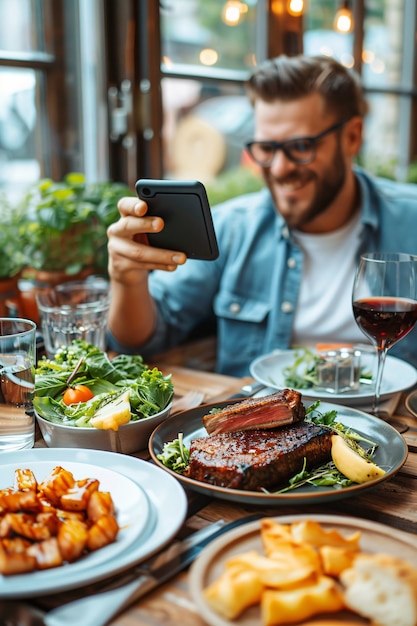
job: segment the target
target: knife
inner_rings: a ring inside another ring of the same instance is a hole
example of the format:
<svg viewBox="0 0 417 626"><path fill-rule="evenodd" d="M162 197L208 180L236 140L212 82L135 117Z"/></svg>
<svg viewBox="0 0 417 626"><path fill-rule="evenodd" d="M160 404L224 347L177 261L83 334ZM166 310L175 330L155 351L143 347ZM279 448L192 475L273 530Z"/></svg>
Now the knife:
<svg viewBox="0 0 417 626"><path fill-rule="evenodd" d="M132 579L127 584L73 601L52 610L42 617L45 626L76 626L103 626L113 617L132 603L167 581L186 568L210 542L224 533L243 524L260 519L264 515L256 514L227 523L221 520L193 533L190 537L171 546L163 552L133 568L129 573Z"/></svg>
<svg viewBox="0 0 417 626"><path fill-rule="evenodd" d="M239 392L229 397L228 399L246 398L253 397L257 393L266 387L262 382L255 381L255 382L247 384L242 386Z"/></svg>

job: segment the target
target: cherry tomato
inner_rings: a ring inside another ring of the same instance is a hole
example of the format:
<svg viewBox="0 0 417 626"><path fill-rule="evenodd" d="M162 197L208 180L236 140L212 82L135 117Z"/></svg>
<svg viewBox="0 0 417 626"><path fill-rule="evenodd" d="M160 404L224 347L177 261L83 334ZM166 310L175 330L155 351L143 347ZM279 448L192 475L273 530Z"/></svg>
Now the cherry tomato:
<svg viewBox="0 0 417 626"><path fill-rule="evenodd" d="M65 392L63 396L63 401L66 405L77 404L75 403L85 402L94 397L94 395L90 389L84 385L79 384L73 387L69 387Z"/></svg>

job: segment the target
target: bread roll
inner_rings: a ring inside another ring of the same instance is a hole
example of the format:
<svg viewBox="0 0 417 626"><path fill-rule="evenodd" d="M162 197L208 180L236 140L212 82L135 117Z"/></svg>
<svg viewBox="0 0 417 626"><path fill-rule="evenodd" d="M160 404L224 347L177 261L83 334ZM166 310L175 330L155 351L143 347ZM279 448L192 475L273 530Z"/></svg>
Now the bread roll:
<svg viewBox="0 0 417 626"><path fill-rule="evenodd" d="M344 587L344 597L347 606L362 616L368 618L373 626L417 626L417 570L404 560L384 554L366 555L362 554L357 556L351 568L341 573L340 580Z"/></svg>

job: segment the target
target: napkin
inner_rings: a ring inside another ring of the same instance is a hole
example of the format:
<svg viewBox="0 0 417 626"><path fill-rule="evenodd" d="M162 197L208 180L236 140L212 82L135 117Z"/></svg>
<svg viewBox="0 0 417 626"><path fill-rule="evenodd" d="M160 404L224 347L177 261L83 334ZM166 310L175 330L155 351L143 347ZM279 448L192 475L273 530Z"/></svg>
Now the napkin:
<svg viewBox="0 0 417 626"><path fill-rule="evenodd" d="M380 416L383 418L387 418L391 417L394 413L397 407L401 397L401 392L398 392L389 398L385 400L379 402L379 407L378 411ZM372 412L372 404L367 404L354 407L366 412Z"/></svg>

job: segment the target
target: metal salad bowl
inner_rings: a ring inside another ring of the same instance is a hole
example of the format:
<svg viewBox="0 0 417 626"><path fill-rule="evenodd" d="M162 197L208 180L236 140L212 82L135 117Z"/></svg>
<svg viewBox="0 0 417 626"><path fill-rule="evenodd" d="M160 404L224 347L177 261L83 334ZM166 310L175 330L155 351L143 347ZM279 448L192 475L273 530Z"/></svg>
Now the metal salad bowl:
<svg viewBox="0 0 417 626"><path fill-rule="evenodd" d="M130 454L147 448L150 436L156 427L169 417L172 405L172 401L161 411L151 416L140 419L136 421L131 421L119 427L118 431L112 430L107 430L91 427L80 427L48 421L35 410L36 419L45 442L48 447L67 448L85 448Z"/></svg>

